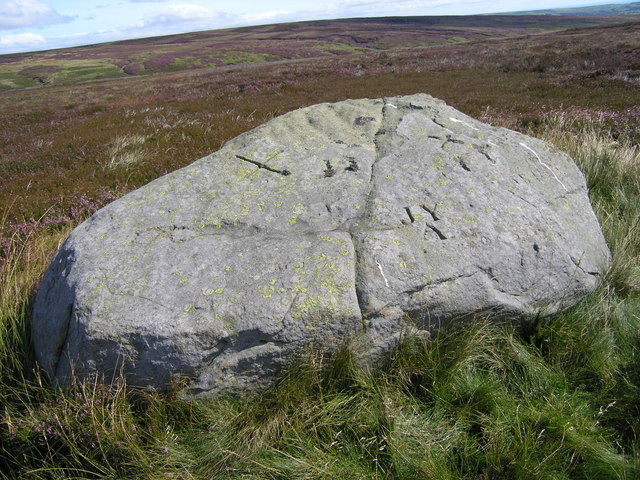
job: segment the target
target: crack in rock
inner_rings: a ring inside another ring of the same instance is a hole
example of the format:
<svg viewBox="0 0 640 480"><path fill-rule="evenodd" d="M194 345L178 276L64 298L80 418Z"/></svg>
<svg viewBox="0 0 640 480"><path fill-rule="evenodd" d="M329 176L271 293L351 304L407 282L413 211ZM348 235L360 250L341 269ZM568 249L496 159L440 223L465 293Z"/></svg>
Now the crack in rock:
<svg viewBox="0 0 640 480"><path fill-rule="evenodd" d="M462 273L458 275L454 275L447 277L435 280L431 282L420 285L404 291L402 293L407 295L412 296L425 290L426 289L433 289L438 287L444 284L454 282L466 278L470 278L484 272L476 271L469 273Z"/></svg>
<svg viewBox="0 0 640 480"><path fill-rule="evenodd" d="M496 160L491 157L485 146L478 145L476 144L472 144L474 149L484 156L490 163L495 164L496 164ZM488 144L491 145L495 146L495 144L494 144L489 141L488 140Z"/></svg>
<svg viewBox="0 0 640 480"><path fill-rule="evenodd" d="M406 211L408 218L409 216L410 223L414 223L415 221L415 217L413 216L409 207L405 207L405 211Z"/></svg>
<svg viewBox="0 0 640 480"><path fill-rule="evenodd" d="M470 172L471 172L471 170L468 166L463 157L458 159L459 163L459 164L465 171Z"/></svg>
<svg viewBox="0 0 640 480"><path fill-rule="evenodd" d="M451 135L455 135L455 133L443 124L434 116L434 117L430 119L437 125L447 132ZM448 138L449 138L449 136L445 137Z"/></svg>
<svg viewBox="0 0 640 480"><path fill-rule="evenodd" d="M563 188L567 193L568 190L564 183L560 180L556 174L550 166L544 162L542 160L538 153L533 149L523 142L518 143L526 149L535 155L536 158L541 165L550 171L555 179Z"/></svg>
<svg viewBox="0 0 640 480"><path fill-rule="evenodd" d="M256 166L260 169L264 169L271 172L276 173L283 176L288 176L292 173L286 169L277 169L270 167L265 163L260 162L238 154L235 154L236 158L252 164Z"/></svg>
<svg viewBox="0 0 640 480"><path fill-rule="evenodd" d="M421 207L424 210L428 213L429 213L433 221L438 221L441 219L440 218L436 213L437 204L432 208L427 207L425 204L422 204Z"/></svg>
<svg viewBox="0 0 640 480"><path fill-rule="evenodd" d="M570 259L575 266L584 273L588 275L593 276L600 277L601 273L596 271L592 271L586 270L581 266L581 260L576 259L576 258L571 255Z"/></svg>
<svg viewBox="0 0 640 480"><path fill-rule="evenodd" d="M442 144L440 148L445 151L445 147L450 144L454 144L463 145L465 142L458 139L452 137L452 135L448 134L447 133L445 140Z"/></svg>
<svg viewBox="0 0 640 480"><path fill-rule="evenodd" d="M425 223L427 227L435 233L440 240L447 240L448 237L438 228L434 225L427 223Z"/></svg>

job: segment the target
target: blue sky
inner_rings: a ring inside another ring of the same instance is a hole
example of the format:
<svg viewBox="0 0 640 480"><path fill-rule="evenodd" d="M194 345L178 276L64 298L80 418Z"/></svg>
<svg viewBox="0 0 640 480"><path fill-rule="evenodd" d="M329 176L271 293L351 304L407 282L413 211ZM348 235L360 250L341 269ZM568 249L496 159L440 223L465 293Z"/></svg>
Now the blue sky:
<svg viewBox="0 0 640 480"><path fill-rule="evenodd" d="M89 0L76 1L64 0L0 0L0 54L89 44L115 40L230 27L303 20L399 15L427 15L470 14L580 6L585 6L585 0L518 0L498 2L494 0L318 0L310 3L291 0L235 0L231 1L197 0ZM590 4L616 3L612 1L596 1ZM630 3L624 0L617 3Z"/></svg>

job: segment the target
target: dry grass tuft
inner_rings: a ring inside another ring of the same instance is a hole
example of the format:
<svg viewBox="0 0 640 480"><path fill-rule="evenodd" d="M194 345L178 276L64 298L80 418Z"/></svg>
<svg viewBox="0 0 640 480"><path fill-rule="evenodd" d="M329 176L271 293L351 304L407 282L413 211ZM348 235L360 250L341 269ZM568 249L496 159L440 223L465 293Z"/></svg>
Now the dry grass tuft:
<svg viewBox="0 0 640 480"><path fill-rule="evenodd" d="M136 134L121 136L116 137L109 145L107 152L109 158L103 167L106 169L128 169L143 162L150 156L150 152L145 148L145 144L149 137L144 135Z"/></svg>

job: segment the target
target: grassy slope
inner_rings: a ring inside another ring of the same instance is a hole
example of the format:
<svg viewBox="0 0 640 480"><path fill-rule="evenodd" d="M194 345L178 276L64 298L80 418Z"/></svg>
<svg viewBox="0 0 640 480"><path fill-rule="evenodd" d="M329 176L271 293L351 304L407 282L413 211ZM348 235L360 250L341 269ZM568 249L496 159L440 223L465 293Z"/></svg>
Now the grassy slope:
<svg viewBox="0 0 640 480"><path fill-rule="evenodd" d="M0 56L0 90L31 86L69 84L98 79L132 76L160 72L222 67L230 64L278 61L305 58L328 57L352 53L378 51L404 47L427 46L488 38L498 38L542 31L626 21L630 18L623 16L578 17L574 16L556 16L550 17L485 15L479 16L399 17L304 22L239 28L132 40L58 50Z"/></svg>
<svg viewBox="0 0 640 480"><path fill-rule="evenodd" d="M583 7L560 9L553 9L529 11L515 12L515 14L546 15L567 15L590 16L613 15L636 15L640 14L640 2L631 2L633 3L619 4L612 4Z"/></svg>
<svg viewBox="0 0 640 480"><path fill-rule="evenodd" d="M85 84L9 91L0 94L0 211L8 211L9 223L18 225L46 214L44 222L54 223L80 217L103 202L209 153L234 136L288 110L323 101L334 101L349 97L369 97L426 91L473 115L498 113L520 129L538 120L543 112L563 107L593 111L604 109L621 118L611 118L612 127L618 130L624 125L632 129L638 125L637 80L640 75L640 41L637 24L609 27L596 27L525 37L333 57L308 62L251 67L237 66L225 71L188 71ZM108 168L130 153L139 160L125 168Z"/></svg>
<svg viewBox="0 0 640 480"><path fill-rule="evenodd" d="M572 30L535 36L349 55L298 63L234 68L224 72L193 70L127 79L0 93L0 191L2 264L0 278L0 478L246 478L365 478L369 479L548 478L637 478L640 474L640 368L640 192L640 114L637 103L640 43L637 24ZM121 383L110 388L81 383L64 393L40 387L29 344L28 315L33 292L48 260L70 228L104 202L218 148L226 140L288 110L323 101L411 93L426 91L481 119L541 135L572 154L587 176L593 202L614 256L614 266L598 292L564 316L529 321L520 331L483 321L463 331L444 331L430 343L408 338L387 370L367 373L353 366L347 351L331 362L314 353L284 376L279 386L258 400L244 401L222 398L202 403L187 403L171 395L127 391Z"/></svg>

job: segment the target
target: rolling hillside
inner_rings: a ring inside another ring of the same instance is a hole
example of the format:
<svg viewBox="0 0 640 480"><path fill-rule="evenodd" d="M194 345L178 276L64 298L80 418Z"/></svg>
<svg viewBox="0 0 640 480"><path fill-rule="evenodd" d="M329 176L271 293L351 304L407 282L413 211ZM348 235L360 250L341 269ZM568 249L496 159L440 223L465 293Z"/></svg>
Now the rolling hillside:
<svg viewBox="0 0 640 480"><path fill-rule="evenodd" d="M314 21L238 28L123 41L49 51L4 55L0 56L0 90L46 85L70 84L100 79L126 77L163 72L226 67L231 65L289 61L307 59L341 57L347 55L468 42L492 38L497 39L558 30L631 21L640 17L620 15L586 16L477 15L471 16L398 17Z"/></svg>
<svg viewBox="0 0 640 480"><path fill-rule="evenodd" d="M576 8L554 9L550 9L530 11L516 12L514 14L543 15L559 15L582 16L622 15L640 15L640 2L632 2L634 3L622 4L610 4Z"/></svg>
<svg viewBox="0 0 640 480"><path fill-rule="evenodd" d="M606 110L615 129L628 128L639 134L638 88L640 77L640 22L636 22L459 42L447 42L429 47L372 48L305 58L303 49L288 51L288 60L185 70L99 81L0 92L0 208L13 220L19 222L44 215L53 219L81 215L120 194L215 150L228 139L286 111L314 103L360 97L426 92L441 98L472 115L500 119L500 123L523 130L539 121L546 111L569 107L591 111ZM201 45L200 34L126 42L131 51L155 51L148 42L185 53L190 45ZM307 36L317 39L324 23L334 35L340 22L323 22L311 32L288 30L293 46L311 42L300 38ZM112 156L135 153L140 159L125 169L106 168ZM96 49L113 49L113 44L49 52L53 55L70 56ZM276 36L267 30L283 28L275 26L244 30L252 43L258 34ZM398 32L417 32L418 28L398 28L400 19L387 20ZM325 44L337 45L336 37L325 37ZM379 40L379 29L372 29Z"/></svg>

